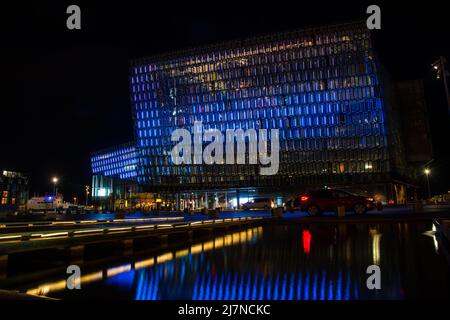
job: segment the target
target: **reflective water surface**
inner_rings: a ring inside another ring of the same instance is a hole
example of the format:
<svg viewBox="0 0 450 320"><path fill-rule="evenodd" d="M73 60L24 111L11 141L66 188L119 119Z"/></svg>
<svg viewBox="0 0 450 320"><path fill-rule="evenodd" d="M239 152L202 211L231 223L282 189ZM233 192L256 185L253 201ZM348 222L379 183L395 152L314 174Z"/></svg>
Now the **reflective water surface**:
<svg viewBox="0 0 450 320"><path fill-rule="evenodd" d="M442 251L440 240L436 236L431 223L389 223L391 224L281 225L250 228L215 237L210 240L156 256L83 274L81 280L81 290L67 290L65 280L47 281L24 290L30 293L65 299L78 298L105 298L143 300L174 299L186 299L201 300L214 299L231 300L235 299L252 300L264 299L273 300L324 300L440 298L447 300L450 296L450 270ZM366 283L369 276L366 272L367 267L374 264L379 266L381 271L381 290L368 290Z"/></svg>

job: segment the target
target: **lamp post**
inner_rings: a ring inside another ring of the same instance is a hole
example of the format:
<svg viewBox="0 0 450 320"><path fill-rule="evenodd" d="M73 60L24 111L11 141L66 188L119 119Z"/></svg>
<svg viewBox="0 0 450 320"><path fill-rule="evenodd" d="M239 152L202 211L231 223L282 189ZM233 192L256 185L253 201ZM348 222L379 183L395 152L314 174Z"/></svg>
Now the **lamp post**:
<svg viewBox="0 0 450 320"><path fill-rule="evenodd" d="M57 194L57 187L58 179L57 177L53 177L52 181L54 185L54 195L56 198Z"/></svg>
<svg viewBox="0 0 450 320"><path fill-rule="evenodd" d="M85 187L86 195L86 206L88 206L88 200L90 192L90 188L87 184Z"/></svg>
<svg viewBox="0 0 450 320"><path fill-rule="evenodd" d="M430 171L431 173L430 169L426 168L424 171L424 172L426 176L427 181L428 195L428 199L432 198L431 197L431 191L429 179Z"/></svg>
<svg viewBox="0 0 450 320"><path fill-rule="evenodd" d="M445 66L446 60L444 57L440 56L438 60L435 61L432 65L433 68L436 72L436 79L443 79L444 87L447 101L447 105L449 113L450 115L450 97L448 89L447 80L448 75L449 77L449 73L446 69Z"/></svg>

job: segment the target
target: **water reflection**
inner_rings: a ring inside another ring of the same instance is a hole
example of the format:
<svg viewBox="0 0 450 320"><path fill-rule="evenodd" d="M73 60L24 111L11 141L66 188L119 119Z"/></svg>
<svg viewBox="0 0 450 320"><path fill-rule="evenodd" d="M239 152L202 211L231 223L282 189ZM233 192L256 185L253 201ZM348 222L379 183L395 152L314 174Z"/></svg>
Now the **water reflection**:
<svg viewBox="0 0 450 320"><path fill-rule="evenodd" d="M160 264L165 264L165 270L170 260L185 257L189 259L198 254L211 250L234 245L241 245L246 242L254 242L262 235L263 227L257 227L238 232L217 237L212 240L197 244L193 244L188 248L172 252L168 252L148 259L134 262L134 270L132 264L121 265L85 275L81 277L81 284L84 285L102 280L107 281L108 278L115 277L111 283L115 283L119 285L123 284L127 284L125 280L133 279L134 271ZM66 279L53 282L47 283L41 285L36 288L28 289L26 293L34 295L48 295L55 294L66 289ZM124 273L128 274L122 275Z"/></svg>
<svg viewBox="0 0 450 320"><path fill-rule="evenodd" d="M155 257L91 273L82 277L82 290L65 290L65 281L49 283L30 289L29 293L65 298L90 298L101 297L146 300L175 299L210 300L341 300L364 299L389 299L449 297L449 269L439 252L435 250L434 239L423 234L431 230L431 225L398 223L400 224L354 225L347 224L299 226L270 226L255 228L223 236L179 250L165 253ZM366 268L373 264L379 265L382 272L382 290L368 290L366 286Z"/></svg>

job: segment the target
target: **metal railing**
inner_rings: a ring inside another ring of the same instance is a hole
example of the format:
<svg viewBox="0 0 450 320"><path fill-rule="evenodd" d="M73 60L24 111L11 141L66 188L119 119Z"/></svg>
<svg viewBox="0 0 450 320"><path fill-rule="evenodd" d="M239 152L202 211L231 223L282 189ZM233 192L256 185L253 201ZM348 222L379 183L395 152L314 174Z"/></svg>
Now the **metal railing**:
<svg viewBox="0 0 450 320"><path fill-rule="evenodd" d="M207 225L213 225L224 224L232 222L243 222L261 220L265 217L240 217L236 218L216 219L189 222L185 222L169 224L156 224L135 226L113 227L80 230L62 231L52 232L54 231L35 233L29 233L14 235L8 235L0 236L0 244L6 242L13 242L37 240L50 239L71 238L85 236L101 235L123 233L137 233L142 231L161 230L170 229L174 230L178 228L196 228Z"/></svg>

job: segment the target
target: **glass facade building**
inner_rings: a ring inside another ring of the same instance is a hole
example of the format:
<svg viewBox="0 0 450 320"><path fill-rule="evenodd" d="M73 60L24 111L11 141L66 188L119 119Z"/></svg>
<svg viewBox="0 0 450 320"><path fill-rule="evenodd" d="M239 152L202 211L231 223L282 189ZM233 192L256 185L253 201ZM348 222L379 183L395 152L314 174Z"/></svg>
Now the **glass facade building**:
<svg viewBox="0 0 450 320"><path fill-rule="evenodd" d="M373 51L370 33L364 23L350 23L277 34L170 53L132 61L130 68L130 89L135 135L133 154L133 168L130 172L137 183L155 191L175 191L249 188L266 189L321 186L384 184L392 179L391 174L396 171L396 164L403 163L392 149L392 143L399 143L388 111L390 107L385 90L383 73ZM259 174L259 165L249 164L188 164L176 165L172 162L171 151L176 143L170 140L174 129L186 129L192 132L195 121L201 121L204 129L218 129L224 134L227 129L269 129L279 129L280 163L278 174L264 176ZM97 157L93 163L94 174L117 174L121 170L105 159Z"/></svg>
<svg viewBox="0 0 450 320"><path fill-rule="evenodd" d="M138 160L137 153L134 143L130 142L113 148L93 153L91 159L91 165L93 174L122 179L131 179L136 176L136 172Z"/></svg>
<svg viewBox="0 0 450 320"><path fill-rule="evenodd" d="M153 185L234 186L258 186L284 183L286 178L300 183L319 184L341 180L343 175L372 174L390 171L383 91L376 58L373 53L369 32L364 24L349 24L332 27L313 29L236 42L200 49L134 61L131 71L131 99L134 114L137 146L140 151L140 161L137 176L140 183ZM279 129L280 141L280 170L275 176L259 176L255 165L190 165L176 166L172 164L170 154L172 148L171 135L176 128L192 129L194 121L201 121L206 129L213 128L224 132L228 129Z"/></svg>
<svg viewBox="0 0 450 320"><path fill-rule="evenodd" d="M138 157L136 148L133 142L129 142L115 147L95 152L91 157L91 166L93 175L92 186L92 195L94 199L108 197L112 194L117 193L125 194L126 191L120 190L121 188L116 188L116 185L121 186L124 184L119 181L129 181L134 179L137 174Z"/></svg>

